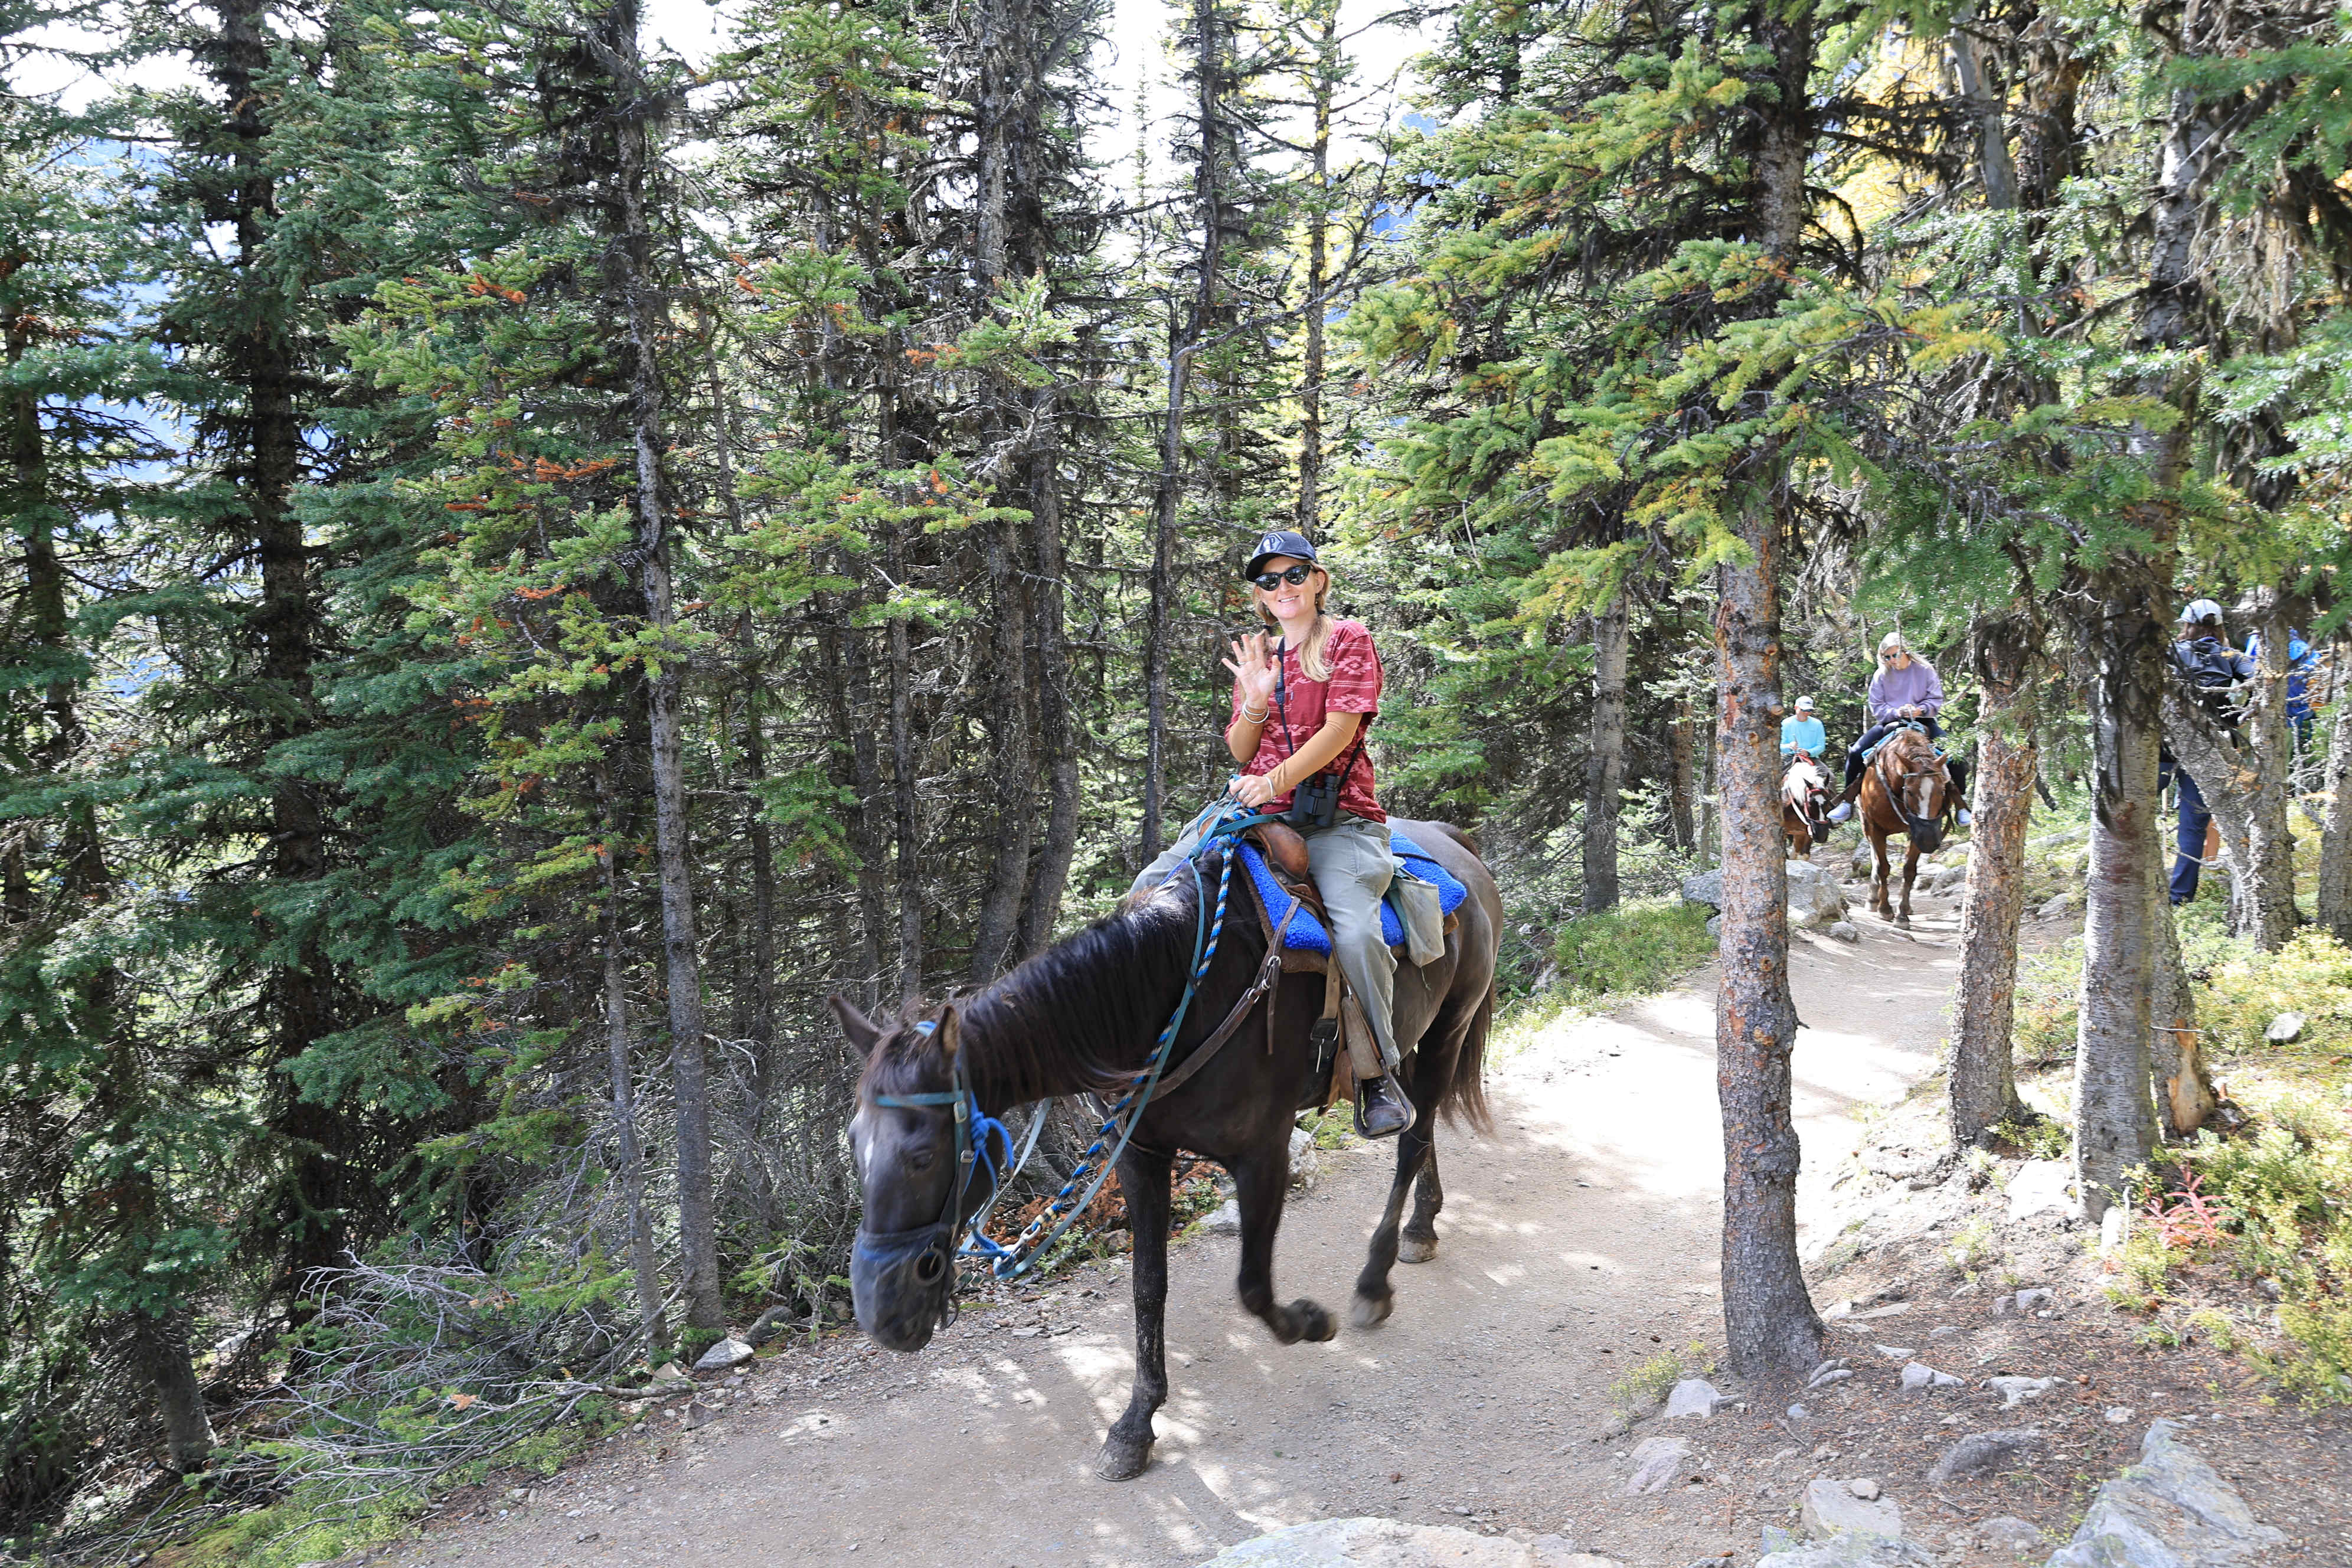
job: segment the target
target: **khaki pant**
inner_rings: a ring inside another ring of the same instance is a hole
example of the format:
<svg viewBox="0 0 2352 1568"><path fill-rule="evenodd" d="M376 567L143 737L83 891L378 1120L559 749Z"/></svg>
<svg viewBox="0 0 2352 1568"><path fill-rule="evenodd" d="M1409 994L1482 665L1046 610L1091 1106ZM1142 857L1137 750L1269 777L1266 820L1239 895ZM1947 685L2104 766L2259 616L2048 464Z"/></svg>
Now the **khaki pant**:
<svg viewBox="0 0 2352 1568"><path fill-rule="evenodd" d="M1333 827L1305 832L1311 876L1330 916L1331 939L1342 973L1370 1026L1384 1067L1393 1071L1401 1057L1393 1037L1394 954L1382 939L1380 905L1396 872L1386 823L1371 823L1342 811ZM1202 829L1194 828L1160 855L1136 879L1131 890L1154 889L1168 878L1200 842Z"/></svg>

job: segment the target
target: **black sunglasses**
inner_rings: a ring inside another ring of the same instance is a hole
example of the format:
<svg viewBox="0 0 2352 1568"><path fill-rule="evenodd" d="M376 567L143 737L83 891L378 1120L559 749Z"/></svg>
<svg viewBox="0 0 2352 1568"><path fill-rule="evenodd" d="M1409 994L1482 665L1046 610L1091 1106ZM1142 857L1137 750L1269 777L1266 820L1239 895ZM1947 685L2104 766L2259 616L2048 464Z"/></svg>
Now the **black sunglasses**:
<svg viewBox="0 0 2352 1568"><path fill-rule="evenodd" d="M1270 572L1260 574L1250 580L1260 589L1270 593L1285 583L1294 586L1302 585L1316 569L1312 564L1299 563L1278 574Z"/></svg>

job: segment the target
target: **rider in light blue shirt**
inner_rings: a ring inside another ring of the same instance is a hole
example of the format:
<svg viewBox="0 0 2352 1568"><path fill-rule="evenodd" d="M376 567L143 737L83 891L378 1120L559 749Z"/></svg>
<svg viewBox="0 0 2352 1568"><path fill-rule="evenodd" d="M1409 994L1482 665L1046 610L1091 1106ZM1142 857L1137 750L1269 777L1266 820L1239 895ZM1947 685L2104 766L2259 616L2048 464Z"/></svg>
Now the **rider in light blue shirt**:
<svg viewBox="0 0 2352 1568"><path fill-rule="evenodd" d="M1814 704L1811 697L1801 697L1796 701L1794 713L1783 719L1780 733L1780 756L1785 763L1800 751L1817 762L1824 755L1826 740L1824 725L1814 714Z"/></svg>

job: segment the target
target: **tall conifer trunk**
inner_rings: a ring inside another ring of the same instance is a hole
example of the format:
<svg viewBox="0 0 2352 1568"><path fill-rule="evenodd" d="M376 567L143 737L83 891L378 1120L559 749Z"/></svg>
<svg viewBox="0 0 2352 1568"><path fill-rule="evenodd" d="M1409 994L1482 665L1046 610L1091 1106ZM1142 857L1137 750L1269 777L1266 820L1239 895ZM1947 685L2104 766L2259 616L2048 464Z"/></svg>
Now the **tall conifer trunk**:
<svg viewBox="0 0 2352 1568"><path fill-rule="evenodd" d="M1222 144L1224 112L1222 91L1226 60L1217 0L1193 0L1195 113L1201 142L1192 196L1201 231L1188 323L1180 330L1178 309L1171 298L1168 324L1170 351L1153 505L1153 553L1150 576L1145 655L1147 756L1142 795L1141 860L1148 864L1160 851L1165 810L1170 663L1180 541L1178 522L1185 479L1184 420L1187 388L1194 348L1216 315L1224 242Z"/></svg>
<svg viewBox="0 0 2352 1568"><path fill-rule="evenodd" d="M1974 815L1961 915L1960 969L1953 1001L1950 1131L1954 1147L1964 1148L1980 1142L1993 1126L2018 1118L2024 1109L2015 1086L2011 1049L2018 934L2024 897L2024 849L2038 760L2034 683L2040 673L2036 635L2015 624L1994 623L1978 628L1983 697L1979 715Z"/></svg>
<svg viewBox="0 0 2352 1568"><path fill-rule="evenodd" d="M1730 1361L1745 1376L1809 1369L1819 1361L1822 1329L1805 1288L1797 1249L1795 1193L1801 1152L1793 1121L1791 1056L1798 1022L1789 980L1785 849L1779 808L1778 739L1781 712L1780 576L1783 521L1766 505L1751 504L1743 514L1742 541L1753 559L1720 569L1716 641L1719 684L1716 778L1722 803L1723 874L1717 1048L1725 1167L1722 1285Z"/></svg>
<svg viewBox="0 0 2352 1568"><path fill-rule="evenodd" d="M1307 97L1311 113L1309 223L1304 296L1317 300L1326 289L1329 266L1328 237L1329 159L1339 61L1339 7L1328 2L1318 16L1314 56L1306 68ZM1320 492L1323 480L1323 384L1326 370L1326 307L1316 303L1306 311L1302 326L1304 343L1299 390L1297 489L1293 525L1311 541L1317 540L1320 515Z"/></svg>
<svg viewBox="0 0 2352 1568"><path fill-rule="evenodd" d="M1797 1247L1794 1194L1801 1153L1793 1118L1790 1058L1798 1023L1789 980L1785 846L1779 806L1779 726L1782 715L1780 575L1791 526L1781 510L1783 456L1767 449L1735 481L1745 491L1736 521L1743 557L1719 567L1716 639L1719 687L1714 780L1721 802L1723 894L1716 1049L1725 1161L1722 1287L1729 1358L1743 1376L1802 1371L1818 1363L1824 1331L1807 1293ZM1769 60L1769 77L1754 133L1753 228L1765 256L1784 265L1796 256L1808 216L1804 175L1814 137L1804 94L1814 55L1812 9L1804 4L1788 10L1757 5L1743 18ZM1751 308L1768 309L1775 291L1767 289Z"/></svg>
<svg viewBox="0 0 2352 1568"><path fill-rule="evenodd" d="M662 471L666 397L662 376L663 315L651 264L653 236L648 210L650 85L643 73L635 0L615 0L594 20L615 97L614 212L616 227L606 258L625 314L628 339L631 434L639 581L647 619L659 646L660 668L647 671L648 726L676 1126L681 1260L688 1327L709 1332L724 1327L716 1238L708 1059L681 712L687 655L676 646L671 535Z"/></svg>
<svg viewBox="0 0 2352 1568"><path fill-rule="evenodd" d="M1057 442L1037 454L1031 468L1031 490L1034 649L1032 671L1038 722L1038 746L1044 758L1047 796L1046 815L1023 907L1018 956L1026 957L1043 950L1053 938L1076 846L1080 784L1069 682L1069 657L1066 635L1066 601L1059 483L1060 447ZM1050 388L1039 395L1051 400Z"/></svg>
<svg viewBox="0 0 2352 1568"><path fill-rule="evenodd" d="M2180 416L2169 429L2135 428L2130 448L2146 467L2155 492L2141 519L2148 547L2119 552L2084 584L2083 616L2090 702L2094 814L2075 1079L2075 1177L2083 1212L2095 1220L2126 1194L2125 1173L2146 1158L2156 1131L2149 1079L2151 1009L2158 921L2169 922L2169 908L2156 898L2147 858L2153 851L2170 580L2178 534L2177 491L2185 471L2197 398L2193 369L2178 368L2145 379L2141 391L2171 405ZM2167 349L2188 336L2199 289L2192 264L2194 242L2205 215L2215 128L2190 94L2176 91L2161 153L2136 339L2147 350Z"/></svg>
<svg viewBox="0 0 2352 1568"><path fill-rule="evenodd" d="M2124 1173L2145 1159L2155 1137L2148 1080L2154 922L2170 918L2153 894L2149 862L2157 843L2158 699L2162 672L2162 636L2153 600L2161 588L2145 562L2136 559L2099 580L2092 591L2088 679L2093 763L2093 820L2074 1086L2076 1124L2074 1171L2084 1212L2095 1219L2124 1192Z"/></svg>
<svg viewBox="0 0 2352 1568"><path fill-rule="evenodd" d="M2332 659L2335 689L2329 744L2324 766L2323 792L2325 799L2322 844L2315 894L2315 910L2318 924L2339 941L2352 945L2352 680L2346 679L2347 666L2352 666L2352 639L2337 638Z"/></svg>
<svg viewBox="0 0 2352 1568"><path fill-rule="evenodd" d="M269 165L268 0L214 0L221 26L211 47L212 72L222 91L230 170L214 212L235 230L239 320L221 345L243 398L236 481L251 551L260 568L260 595L247 621L260 651L259 750L264 752L316 727L313 673L320 616L312 554L291 498L301 475L302 418L296 396L299 372L278 258L268 252L278 195ZM268 1121L290 1166L272 1228L285 1247L278 1289L299 1301L310 1272L339 1262L348 1234L340 1121L329 1108L305 1098L289 1074L272 1072ZM269 964L264 984L271 1013L269 1057L280 1069L337 1027L332 966L314 935L300 935L291 959ZM269 782L269 880L278 884L318 882L327 870L326 816L310 779L284 771Z"/></svg>
<svg viewBox="0 0 2352 1568"><path fill-rule="evenodd" d="M1630 591L1621 585L1612 602L1593 617L1595 664L1594 693L1590 729L1582 836L1582 909L1587 915L1614 908L1619 899L1618 833L1620 792L1623 775L1626 683L1630 635Z"/></svg>

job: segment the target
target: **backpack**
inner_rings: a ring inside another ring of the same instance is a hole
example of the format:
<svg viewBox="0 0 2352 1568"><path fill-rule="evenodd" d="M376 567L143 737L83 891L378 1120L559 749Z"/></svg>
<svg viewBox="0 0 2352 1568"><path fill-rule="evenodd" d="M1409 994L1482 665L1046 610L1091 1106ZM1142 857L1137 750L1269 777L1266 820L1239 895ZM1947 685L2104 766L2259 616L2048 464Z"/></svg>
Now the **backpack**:
<svg viewBox="0 0 2352 1568"><path fill-rule="evenodd" d="M2241 679L2240 661L2247 658L2212 637L2204 637L2190 640L2176 641L2172 650L2175 665L2196 689L2200 702L2226 724L2234 727L2239 719L2237 700L2228 689Z"/></svg>

